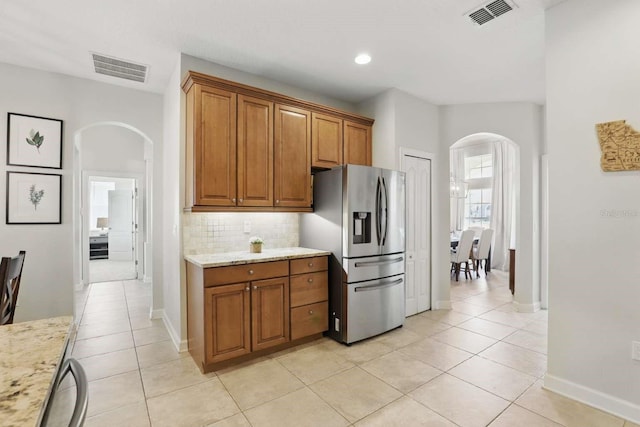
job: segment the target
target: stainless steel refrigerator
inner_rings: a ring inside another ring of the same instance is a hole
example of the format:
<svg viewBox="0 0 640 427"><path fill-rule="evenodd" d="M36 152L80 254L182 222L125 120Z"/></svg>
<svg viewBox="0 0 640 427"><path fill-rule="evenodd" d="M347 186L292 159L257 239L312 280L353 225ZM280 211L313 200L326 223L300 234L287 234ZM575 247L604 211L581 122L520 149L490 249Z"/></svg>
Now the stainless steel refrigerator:
<svg viewBox="0 0 640 427"><path fill-rule="evenodd" d="M329 336L341 342L349 344L388 331L404 324L405 314L405 174L402 172L357 165L345 165L314 174L314 213L301 215L300 232L300 242L301 246L331 251L329 270Z"/></svg>

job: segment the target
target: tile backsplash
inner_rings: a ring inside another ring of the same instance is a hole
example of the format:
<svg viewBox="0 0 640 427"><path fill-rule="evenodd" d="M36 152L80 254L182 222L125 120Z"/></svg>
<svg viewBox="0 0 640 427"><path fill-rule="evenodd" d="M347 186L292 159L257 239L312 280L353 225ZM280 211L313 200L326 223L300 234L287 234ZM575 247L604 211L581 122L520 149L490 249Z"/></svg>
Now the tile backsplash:
<svg viewBox="0 0 640 427"><path fill-rule="evenodd" d="M295 213L193 213L185 212L183 218L183 250L185 255L191 255L249 250L249 241L250 236L259 236L263 238L265 249L289 247L295 247L299 245L299 214ZM245 221L249 221L251 230L248 234L244 232Z"/></svg>

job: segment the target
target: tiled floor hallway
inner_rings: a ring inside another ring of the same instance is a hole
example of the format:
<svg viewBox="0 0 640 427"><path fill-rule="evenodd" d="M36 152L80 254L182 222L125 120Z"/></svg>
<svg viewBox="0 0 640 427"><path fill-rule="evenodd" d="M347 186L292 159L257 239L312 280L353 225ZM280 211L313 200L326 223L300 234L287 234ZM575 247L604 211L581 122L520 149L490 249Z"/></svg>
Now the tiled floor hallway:
<svg viewBox="0 0 640 427"><path fill-rule="evenodd" d="M148 319L149 286L137 281L99 283L91 286L88 295L78 295L78 303L84 306L77 338L72 353L86 369L90 382L90 401L86 426L393 426L577 426L639 426L541 389L546 366L546 310L530 314L514 313L504 273L494 270L487 281L483 278L452 283L453 310L430 311L408 318L404 327L378 337L347 347L327 338L240 366L205 375L201 374L190 357L176 352L161 321ZM74 396L72 387L60 392L56 410L64 407Z"/></svg>

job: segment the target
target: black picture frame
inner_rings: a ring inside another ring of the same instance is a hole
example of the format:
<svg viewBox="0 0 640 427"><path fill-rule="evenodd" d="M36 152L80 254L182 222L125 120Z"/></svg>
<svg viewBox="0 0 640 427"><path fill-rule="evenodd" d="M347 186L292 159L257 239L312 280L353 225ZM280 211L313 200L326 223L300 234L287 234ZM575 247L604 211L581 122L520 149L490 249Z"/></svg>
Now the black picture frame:
<svg viewBox="0 0 640 427"><path fill-rule="evenodd" d="M7 116L7 165L45 168L54 169L62 169L63 137L63 120L37 116L9 112Z"/></svg>
<svg viewBox="0 0 640 427"><path fill-rule="evenodd" d="M62 174L38 173L7 171L6 182L6 224L62 224Z"/></svg>

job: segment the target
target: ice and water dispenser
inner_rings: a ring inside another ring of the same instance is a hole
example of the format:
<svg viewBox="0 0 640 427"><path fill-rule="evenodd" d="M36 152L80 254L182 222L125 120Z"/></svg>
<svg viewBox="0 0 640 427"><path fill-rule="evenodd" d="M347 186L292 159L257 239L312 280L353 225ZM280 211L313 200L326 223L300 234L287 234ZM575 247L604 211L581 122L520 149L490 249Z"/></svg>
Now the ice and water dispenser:
<svg viewBox="0 0 640 427"><path fill-rule="evenodd" d="M353 233L352 240L354 244L371 243L371 212L353 212Z"/></svg>

